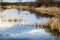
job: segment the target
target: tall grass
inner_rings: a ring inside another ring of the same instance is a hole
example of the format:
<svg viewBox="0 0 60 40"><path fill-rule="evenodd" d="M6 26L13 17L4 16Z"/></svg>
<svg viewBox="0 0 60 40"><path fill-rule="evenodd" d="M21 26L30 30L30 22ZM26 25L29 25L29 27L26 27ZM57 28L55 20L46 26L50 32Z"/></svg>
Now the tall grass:
<svg viewBox="0 0 60 40"><path fill-rule="evenodd" d="M54 31L56 31L60 32L60 18L55 17L50 19L43 25L46 27Z"/></svg>

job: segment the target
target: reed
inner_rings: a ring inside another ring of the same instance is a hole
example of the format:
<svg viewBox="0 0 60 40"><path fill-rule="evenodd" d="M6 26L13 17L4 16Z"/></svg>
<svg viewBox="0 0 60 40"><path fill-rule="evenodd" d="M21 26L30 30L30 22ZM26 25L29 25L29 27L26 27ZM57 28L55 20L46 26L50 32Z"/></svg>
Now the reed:
<svg viewBox="0 0 60 40"><path fill-rule="evenodd" d="M39 7L34 9L36 12L45 13L49 15L60 16L60 8L56 7L47 7L41 6L43 7Z"/></svg>
<svg viewBox="0 0 60 40"><path fill-rule="evenodd" d="M54 31L56 31L60 32L60 19L56 17L52 17L54 18L50 18L45 24L44 22L44 26Z"/></svg>

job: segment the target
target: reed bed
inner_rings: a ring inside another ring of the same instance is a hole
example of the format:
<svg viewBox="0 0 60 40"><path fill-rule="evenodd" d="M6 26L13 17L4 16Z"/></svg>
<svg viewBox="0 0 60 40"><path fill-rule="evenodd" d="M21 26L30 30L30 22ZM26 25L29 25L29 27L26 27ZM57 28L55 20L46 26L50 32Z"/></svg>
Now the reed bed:
<svg viewBox="0 0 60 40"><path fill-rule="evenodd" d="M9 9L13 8L21 10L22 9L23 9L27 10L28 8L28 6L24 6L20 5L19 6L13 5L5 5L7 6L2 6L3 9Z"/></svg>
<svg viewBox="0 0 60 40"><path fill-rule="evenodd" d="M50 18L45 24L44 22L44 26L54 31L56 31L60 32L60 18L54 17L52 18Z"/></svg>
<svg viewBox="0 0 60 40"><path fill-rule="evenodd" d="M51 15L60 16L60 8L56 7L40 7L33 9L37 12L44 13L48 13L46 14Z"/></svg>

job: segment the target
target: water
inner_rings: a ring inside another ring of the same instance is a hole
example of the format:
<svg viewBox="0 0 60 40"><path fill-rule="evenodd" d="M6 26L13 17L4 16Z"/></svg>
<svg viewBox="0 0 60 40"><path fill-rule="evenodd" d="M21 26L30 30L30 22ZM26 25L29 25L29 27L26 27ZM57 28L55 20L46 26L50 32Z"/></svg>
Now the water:
<svg viewBox="0 0 60 40"><path fill-rule="evenodd" d="M34 13L27 10L23 10L11 9L6 9L1 12L0 13L0 40L60 40L60 38L58 37L60 34L58 35L53 32L48 31L48 29L42 28L44 27L36 26L36 24L42 24L48 20L48 18L39 16ZM55 35L56 35L56 36L55 37Z"/></svg>

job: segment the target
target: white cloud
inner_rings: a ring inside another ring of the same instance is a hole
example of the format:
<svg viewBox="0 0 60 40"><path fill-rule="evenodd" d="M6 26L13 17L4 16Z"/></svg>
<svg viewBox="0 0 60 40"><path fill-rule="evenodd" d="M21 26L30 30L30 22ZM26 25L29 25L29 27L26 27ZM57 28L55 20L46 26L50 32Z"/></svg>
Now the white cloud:
<svg viewBox="0 0 60 40"><path fill-rule="evenodd" d="M14 25L16 25L14 23L10 23L4 22L0 22L0 31L2 31L13 26Z"/></svg>
<svg viewBox="0 0 60 40"><path fill-rule="evenodd" d="M26 38L24 37L36 38L33 36L37 36L35 37L39 36L48 35L44 30L45 29L35 29L37 30L32 30L27 32L19 33L14 34L14 33L9 34L9 37L16 38L23 38L21 37Z"/></svg>

